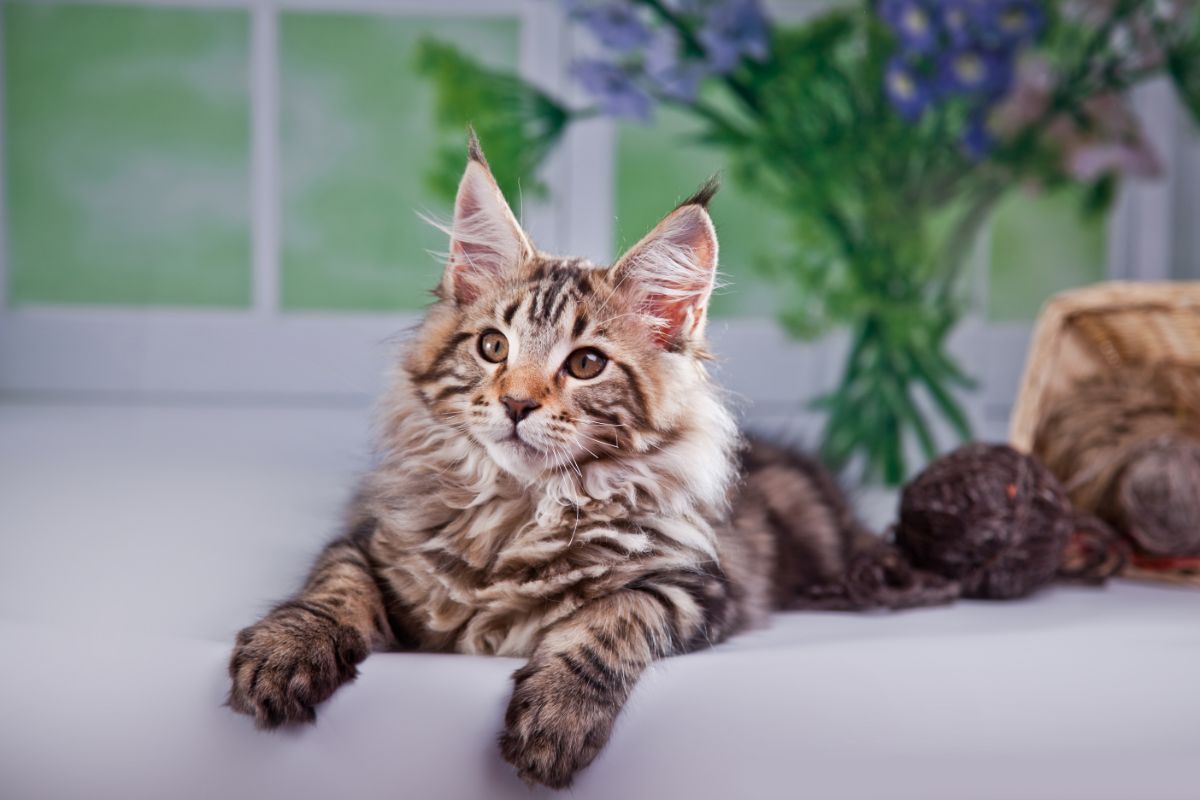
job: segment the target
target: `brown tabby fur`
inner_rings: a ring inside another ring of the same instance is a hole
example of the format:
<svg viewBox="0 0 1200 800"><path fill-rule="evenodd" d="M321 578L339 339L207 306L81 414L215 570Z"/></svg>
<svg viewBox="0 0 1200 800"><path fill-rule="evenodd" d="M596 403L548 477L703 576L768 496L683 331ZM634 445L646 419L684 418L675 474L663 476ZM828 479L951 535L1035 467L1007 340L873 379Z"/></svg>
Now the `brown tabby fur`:
<svg viewBox="0 0 1200 800"><path fill-rule="evenodd" d="M653 660L707 647L740 630L764 623L771 608L788 607L806 588L836 580L865 533L856 523L831 480L813 464L762 443L744 444L705 368L704 317L716 267L717 243L706 210L713 184L685 202L611 269L547 255L531 247L496 188L474 143L456 208L449 265L437 300L408 348L381 408L378 465L361 485L344 536L327 546L299 594L239 634L230 664L230 705L265 727L315 720L314 707L355 676L356 666L372 649L409 649L528 656L528 663L517 672L500 742L502 754L525 780L562 788L598 754L637 679ZM582 381L566 373L565 358L581 346L598 348L609 360L598 377ZM490 330L502 331L511 349L502 363L490 363L479 351L480 336ZM503 395L537 407L522 420L505 414Z"/></svg>

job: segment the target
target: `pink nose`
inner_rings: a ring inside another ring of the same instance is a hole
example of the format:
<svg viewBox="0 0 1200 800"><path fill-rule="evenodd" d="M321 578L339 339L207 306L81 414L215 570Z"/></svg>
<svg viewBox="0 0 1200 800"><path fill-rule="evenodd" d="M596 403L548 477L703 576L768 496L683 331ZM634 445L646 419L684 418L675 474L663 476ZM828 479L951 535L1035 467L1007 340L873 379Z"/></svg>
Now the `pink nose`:
<svg viewBox="0 0 1200 800"><path fill-rule="evenodd" d="M499 400L505 407L508 416L515 424L526 418L531 412L540 407L540 404L533 400L528 398L520 399L514 398L508 395L502 395Z"/></svg>

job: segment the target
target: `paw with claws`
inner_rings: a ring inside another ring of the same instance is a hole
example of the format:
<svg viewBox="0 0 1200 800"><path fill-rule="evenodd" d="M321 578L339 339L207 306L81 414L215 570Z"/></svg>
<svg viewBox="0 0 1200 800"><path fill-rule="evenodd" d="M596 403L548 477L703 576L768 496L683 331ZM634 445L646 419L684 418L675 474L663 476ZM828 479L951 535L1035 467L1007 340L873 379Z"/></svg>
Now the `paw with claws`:
<svg viewBox="0 0 1200 800"><path fill-rule="evenodd" d="M517 769L520 777L529 784L539 783L557 789L568 787L577 772L591 763L607 741L620 708L620 701L600 687L583 680L564 663L553 661L540 666L529 665L517 671L514 676L516 686L505 717L505 730L500 738L501 753L505 759Z"/></svg>
<svg viewBox="0 0 1200 800"><path fill-rule="evenodd" d="M320 615L293 608L279 610L238 634L229 667L232 684L227 703L236 711L254 716L259 728L274 728L284 724L315 721L315 706L329 697L342 684L355 679L358 665L368 655L368 644L357 630Z"/></svg>

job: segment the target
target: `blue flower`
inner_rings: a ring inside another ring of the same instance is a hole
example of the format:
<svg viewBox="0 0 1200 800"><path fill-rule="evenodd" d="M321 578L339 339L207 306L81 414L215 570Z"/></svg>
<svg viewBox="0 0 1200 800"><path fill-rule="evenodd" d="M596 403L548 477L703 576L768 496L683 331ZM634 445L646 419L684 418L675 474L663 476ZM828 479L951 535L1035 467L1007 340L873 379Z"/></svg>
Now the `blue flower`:
<svg viewBox="0 0 1200 800"><path fill-rule="evenodd" d="M572 74L584 89L597 100L603 112L610 116L648 121L651 117L652 99L636 82L632 73L620 65L598 59L581 59L572 64Z"/></svg>
<svg viewBox="0 0 1200 800"><path fill-rule="evenodd" d="M967 94L997 97L1006 93L1013 80L1013 66L1011 54L1006 52L972 48L949 50L939 60L939 90L945 94Z"/></svg>
<svg viewBox="0 0 1200 800"><path fill-rule="evenodd" d="M988 109L982 108L972 113L969 118L961 140L964 151L974 161L982 160L994 149L996 142L988 126Z"/></svg>
<svg viewBox="0 0 1200 800"><path fill-rule="evenodd" d="M645 63L646 74L653 86L662 94L668 97L686 102L694 100L697 94L700 83L710 73L707 63L698 60L682 58L680 45L677 37L669 33L658 37L647 52Z"/></svg>
<svg viewBox="0 0 1200 800"><path fill-rule="evenodd" d="M901 56L894 56L889 62L885 70L884 83L885 92L890 103L903 118L911 122L920 118L932 99L932 92L927 80L922 77L908 60Z"/></svg>
<svg viewBox="0 0 1200 800"><path fill-rule="evenodd" d="M597 2L585 3L578 0L569 0L567 6L570 13L576 19L605 47L618 52L628 52L644 47L652 40L653 34L640 17L634 7L622 2Z"/></svg>
<svg viewBox="0 0 1200 800"><path fill-rule="evenodd" d="M710 66L715 72L724 73L733 70L745 56L761 61L765 60L769 52L769 32L767 22L758 0L727 0L707 8L708 15L699 31L698 38L705 48L706 55Z"/></svg>
<svg viewBox="0 0 1200 800"><path fill-rule="evenodd" d="M666 4L670 7L682 12L692 14L701 13L715 4L719 0L667 0Z"/></svg>
<svg viewBox="0 0 1200 800"><path fill-rule="evenodd" d="M879 7L879 15L897 36L903 49L912 53L925 53L936 49L938 42L938 31L928 3L921 0L881 0Z"/></svg>
<svg viewBox="0 0 1200 800"><path fill-rule="evenodd" d="M978 26L982 23L984 10L987 5L986 0L941 0L936 8L938 21L947 38L954 46L961 47L976 43L974 39Z"/></svg>
<svg viewBox="0 0 1200 800"><path fill-rule="evenodd" d="M989 39L1003 45L1014 45L1027 43L1036 40L1046 25L1045 14L1040 4L1034 0L995 0L985 4L986 10L982 23L983 34Z"/></svg>

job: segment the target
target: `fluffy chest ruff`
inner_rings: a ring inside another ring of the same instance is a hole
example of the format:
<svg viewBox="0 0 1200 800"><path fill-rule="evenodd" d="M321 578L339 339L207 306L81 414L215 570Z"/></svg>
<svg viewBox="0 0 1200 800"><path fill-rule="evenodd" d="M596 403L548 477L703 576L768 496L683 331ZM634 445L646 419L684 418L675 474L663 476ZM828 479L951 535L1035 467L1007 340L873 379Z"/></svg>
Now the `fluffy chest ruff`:
<svg viewBox="0 0 1200 800"><path fill-rule="evenodd" d="M646 443L645 452L578 463L530 482L506 473L472 439L440 426L413 404L391 419L390 450L366 484L367 504L376 527L371 550L379 575L403 606L425 649L512 656L529 656L541 632L587 603L654 575L677 570L707 572L719 567L716 531L727 514L728 487L735 470L731 459L734 425L717 399L701 395L692 421Z"/></svg>

